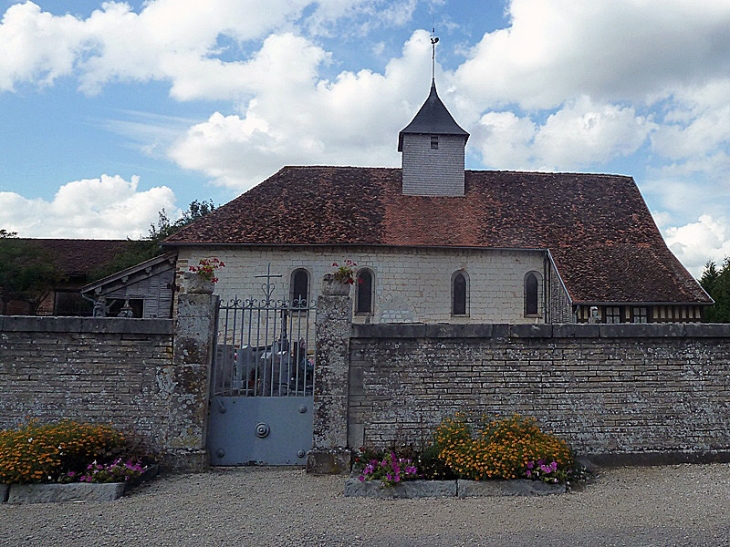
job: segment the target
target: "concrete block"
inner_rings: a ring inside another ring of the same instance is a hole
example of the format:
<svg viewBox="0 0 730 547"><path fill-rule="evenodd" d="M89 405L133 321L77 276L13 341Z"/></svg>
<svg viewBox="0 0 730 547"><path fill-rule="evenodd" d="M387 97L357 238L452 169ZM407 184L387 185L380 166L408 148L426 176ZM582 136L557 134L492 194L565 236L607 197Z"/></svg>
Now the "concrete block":
<svg viewBox="0 0 730 547"><path fill-rule="evenodd" d="M9 485L7 484L0 484L0 503L3 503L7 501L9 492Z"/></svg>
<svg viewBox="0 0 730 547"><path fill-rule="evenodd" d="M457 480L448 481L428 480L405 481L392 486L384 486L382 481L377 480L361 482L358 478L350 478L345 481L344 496L349 497L369 497L381 499L405 498L450 497L456 496L457 490Z"/></svg>
<svg viewBox="0 0 730 547"><path fill-rule="evenodd" d="M333 449L331 450L312 450L307 454L306 471L308 473L317 475L330 474L345 474L350 472L352 461L352 455L350 451L346 449Z"/></svg>
<svg viewBox="0 0 730 547"><path fill-rule="evenodd" d="M495 480L475 481L458 479L458 498L477 497L504 496L541 496L565 493L567 490L565 484L550 484L539 481L534 481L525 479L507 480Z"/></svg>
<svg viewBox="0 0 730 547"><path fill-rule="evenodd" d="M15 504L48 503L76 501L107 502L115 500L122 496L125 490L125 483L73 483L69 484L36 484L10 485L8 503Z"/></svg>

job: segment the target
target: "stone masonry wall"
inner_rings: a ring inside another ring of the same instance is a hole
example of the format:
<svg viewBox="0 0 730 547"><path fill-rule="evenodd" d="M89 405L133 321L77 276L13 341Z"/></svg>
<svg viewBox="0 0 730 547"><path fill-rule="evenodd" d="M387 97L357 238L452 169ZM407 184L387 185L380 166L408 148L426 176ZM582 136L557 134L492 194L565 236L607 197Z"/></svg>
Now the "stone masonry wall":
<svg viewBox="0 0 730 547"><path fill-rule="evenodd" d="M540 323L544 318L524 317L524 277L527 272L535 271L543 275L544 252L538 251L451 249L355 248L347 249L327 247L315 248L280 248L181 248L178 258L178 274L187 270L189 264L197 264L200 258L216 256L227 265L217 272L216 294L224 301L237 297L243 299L263 297L262 285L266 279L257 276L265 274L270 263L275 287L273 299L288 299L292 272L298 268L305 268L310 274L310 301L316 302L324 275L333 271L332 263L351 259L361 267L368 267L374 273L374 314L370 316L356 315L352 321L356 323L428 323L445 322L468 323ZM464 269L469 278L469 317L451 317L451 283L453 272Z"/></svg>
<svg viewBox="0 0 730 547"><path fill-rule="evenodd" d="M620 461L623 456L639 457L653 454L713 457L730 452L730 325L667 325L354 325L350 349L349 447L383 446L428 440L433 429L442 419L462 410L473 414L508 415L515 413L535 417L543 427L568 440L579 453Z"/></svg>
<svg viewBox="0 0 730 547"><path fill-rule="evenodd" d="M112 318L0 317L0 419L0 428L10 428L33 418L48 422L70 419L77 421L111 423L123 429L134 429L144 437L157 450L166 445L167 431L166 423L172 379L172 320L141 320Z"/></svg>
<svg viewBox="0 0 730 547"><path fill-rule="evenodd" d="M33 419L46 423L67 420L95 423L109 423L121 430L136 432L149 448L159 453L164 468L175 471L198 471L207 467L206 443L210 369L216 300L211 294L180 296L180 314L177 320L104 318L0 316L0 429L12 428Z"/></svg>

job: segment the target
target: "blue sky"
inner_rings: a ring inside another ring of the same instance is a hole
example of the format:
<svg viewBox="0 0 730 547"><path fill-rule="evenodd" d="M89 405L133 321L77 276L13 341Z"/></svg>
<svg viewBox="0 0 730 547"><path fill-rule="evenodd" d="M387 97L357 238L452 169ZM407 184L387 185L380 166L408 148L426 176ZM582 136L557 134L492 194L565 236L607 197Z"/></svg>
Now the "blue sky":
<svg viewBox="0 0 730 547"><path fill-rule="evenodd" d="M0 0L0 227L27 237L117 238L144 236L162 208L174 219L194 199L225 203L286 165L316 164L398 166L397 133L408 123L427 96L430 79L430 29L435 26L438 37L436 77L439 94L461 126L471 133L467 151L468 169L577 171L632 174L669 246L695 276L709 258L721 263L730 253L730 4L725 0L503 0L477 2L462 0L266 0L150 0L146 2L20 2Z"/></svg>

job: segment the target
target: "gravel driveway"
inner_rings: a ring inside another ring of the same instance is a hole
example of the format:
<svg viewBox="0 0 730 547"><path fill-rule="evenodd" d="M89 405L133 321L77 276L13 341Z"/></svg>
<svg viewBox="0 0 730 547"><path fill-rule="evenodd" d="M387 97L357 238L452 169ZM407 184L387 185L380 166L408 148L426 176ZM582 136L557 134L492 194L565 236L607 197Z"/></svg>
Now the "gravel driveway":
<svg viewBox="0 0 730 547"><path fill-rule="evenodd" d="M137 489L116 502L21 505L0 505L0 546L208 546L470 546L562 546L571 545L604 546L730 545L730 465L725 464L609 469L600 473L594 483L580 491L558 496L519 498L381 500L343 497L343 477L315 477L294 468L252 468L218 469L209 473L163 477Z"/></svg>

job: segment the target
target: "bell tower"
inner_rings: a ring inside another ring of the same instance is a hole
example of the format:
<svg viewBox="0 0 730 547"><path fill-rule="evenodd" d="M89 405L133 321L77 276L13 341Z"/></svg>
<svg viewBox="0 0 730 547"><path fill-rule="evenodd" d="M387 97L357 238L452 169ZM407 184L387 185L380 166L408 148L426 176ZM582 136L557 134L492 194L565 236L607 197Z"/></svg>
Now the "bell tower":
<svg viewBox="0 0 730 547"><path fill-rule="evenodd" d="M434 74L432 74L432 83L429 96L411 122L399 134L398 151L402 153L402 192L406 195L431 196L464 196L465 147L469 134L457 124L437 94ZM432 68L435 55L435 48L438 38L432 37Z"/></svg>

